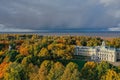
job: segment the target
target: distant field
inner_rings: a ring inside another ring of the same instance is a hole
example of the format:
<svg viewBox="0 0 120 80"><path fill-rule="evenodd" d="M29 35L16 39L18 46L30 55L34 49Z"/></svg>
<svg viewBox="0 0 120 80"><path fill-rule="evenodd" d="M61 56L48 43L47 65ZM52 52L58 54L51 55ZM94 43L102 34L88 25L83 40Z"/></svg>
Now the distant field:
<svg viewBox="0 0 120 80"><path fill-rule="evenodd" d="M80 36L92 36L101 37L105 38L105 37L109 38L120 37L120 31L94 31L84 30L86 31L78 30L42 30L40 31L26 32L0 32L0 34L35 34L47 36L50 35L50 36L53 35L58 35L59 36L64 35L68 35L77 36L75 35Z"/></svg>
<svg viewBox="0 0 120 80"><path fill-rule="evenodd" d="M112 37L100 37L101 39L106 40L112 40L114 38Z"/></svg>

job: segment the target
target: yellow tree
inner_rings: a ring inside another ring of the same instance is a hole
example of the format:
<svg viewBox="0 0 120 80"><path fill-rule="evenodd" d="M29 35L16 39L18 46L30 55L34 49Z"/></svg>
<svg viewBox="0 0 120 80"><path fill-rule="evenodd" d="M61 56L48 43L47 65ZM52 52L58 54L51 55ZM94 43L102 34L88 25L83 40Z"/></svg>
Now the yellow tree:
<svg viewBox="0 0 120 80"><path fill-rule="evenodd" d="M60 80L61 77L63 73L65 68L64 68L63 64L59 63L61 62L56 62L52 68L51 69L49 74L48 75L48 79L51 80Z"/></svg>
<svg viewBox="0 0 120 80"><path fill-rule="evenodd" d="M48 45L47 49L48 47L48 50L52 50L54 48L54 44L49 44L51 45Z"/></svg>
<svg viewBox="0 0 120 80"><path fill-rule="evenodd" d="M80 80L80 72L78 70L78 65L72 62L71 62L69 63L68 63L61 78L61 80Z"/></svg>
<svg viewBox="0 0 120 80"><path fill-rule="evenodd" d="M54 61L50 61L47 60L43 61L41 65L38 73L34 79L32 80L48 80L47 76L48 76L50 70L54 63L52 62Z"/></svg>
<svg viewBox="0 0 120 80"><path fill-rule="evenodd" d="M25 55L25 56L29 55L29 50L27 46L28 45L21 45L19 50L20 54Z"/></svg>
<svg viewBox="0 0 120 80"><path fill-rule="evenodd" d="M11 63L7 68L6 72L4 76L4 80L29 80L26 78L28 78L25 71L24 66L15 62L13 63Z"/></svg>
<svg viewBox="0 0 120 80"><path fill-rule="evenodd" d="M101 80L120 80L120 76L113 70L109 69L106 73L106 74L101 77Z"/></svg>
<svg viewBox="0 0 120 80"><path fill-rule="evenodd" d="M0 64L0 80L3 78L7 68L9 64L9 63L4 62Z"/></svg>
<svg viewBox="0 0 120 80"><path fill-rule="evenodd" d="M50 56L49 52L48 52L47 48L42 48L38 55L38 56L43 57Z"/></svg>
<svg viewBox="0 0 120 80"><path fill-rule="evenodd" d="M84 67L82 69L81 73L81 77L87 80L94 80L95 78L95 71L96 63L94 62L89 62L85 63Z"/></svg>

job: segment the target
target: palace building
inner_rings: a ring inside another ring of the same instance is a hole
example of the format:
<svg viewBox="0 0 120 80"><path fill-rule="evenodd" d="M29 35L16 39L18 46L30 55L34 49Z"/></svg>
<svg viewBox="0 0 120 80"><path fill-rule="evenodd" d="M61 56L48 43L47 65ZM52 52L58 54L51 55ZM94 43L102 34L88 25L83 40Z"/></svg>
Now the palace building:
<svg viewBox="0 0 120 80"><path fill-rule="evenodd" d="M78 55L89 56L91 57L91 60L98 61L103 61L116 62L119 60L120 60L120 47L119 49L108 47L106 46L104 41L103 41L101 46L92 47L82 46L77 46L75 47L75 51L74 55Z"/></svg>

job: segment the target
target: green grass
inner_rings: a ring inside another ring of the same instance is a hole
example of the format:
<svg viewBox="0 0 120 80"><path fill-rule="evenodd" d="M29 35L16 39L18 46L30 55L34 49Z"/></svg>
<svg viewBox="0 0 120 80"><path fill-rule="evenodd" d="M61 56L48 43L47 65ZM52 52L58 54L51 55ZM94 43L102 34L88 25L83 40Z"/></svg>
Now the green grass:
<svg viewBox="0 0 120 80"><path fill-rule="evenodd" d="M72 59L78 59L83 60L91 58L88 56L76 55L72 57L74 58Z"/></svg>

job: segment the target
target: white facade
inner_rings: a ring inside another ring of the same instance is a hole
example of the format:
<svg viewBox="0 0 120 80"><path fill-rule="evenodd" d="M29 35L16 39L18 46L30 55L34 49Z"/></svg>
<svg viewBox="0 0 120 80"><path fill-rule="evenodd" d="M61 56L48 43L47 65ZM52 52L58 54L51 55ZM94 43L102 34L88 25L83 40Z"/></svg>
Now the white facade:
<svg viewBox="0 0 120 80"><path fill-rule="evenodd" d="M104 43L103 41L101 46L91 47L81 46L77 46L75 47L75 51L74 55L80 55L87 56L91 56L91 58L92 60L103 61L101 60L105 61L116 62L119 58L120 60L120 49L112 48L105 46L105 41Z"/></svg>

